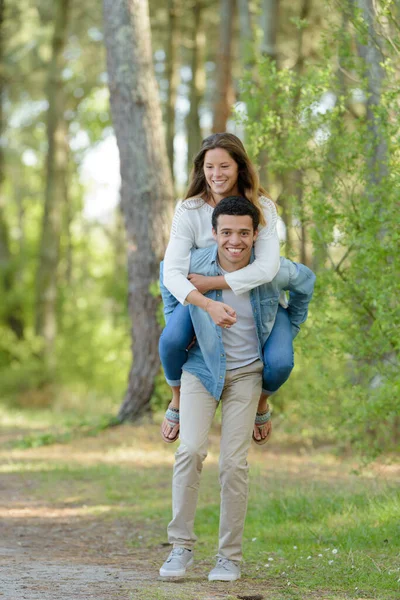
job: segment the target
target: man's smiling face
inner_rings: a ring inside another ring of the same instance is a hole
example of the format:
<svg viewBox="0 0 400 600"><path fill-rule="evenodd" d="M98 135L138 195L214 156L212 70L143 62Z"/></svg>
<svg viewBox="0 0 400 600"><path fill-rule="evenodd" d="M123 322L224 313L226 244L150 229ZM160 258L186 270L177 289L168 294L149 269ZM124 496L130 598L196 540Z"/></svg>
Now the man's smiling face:
<svg viewBox="0 0 400 600"><path fill-rule="evenodd" d="M254 242L257 236L257 231L254 231L252 218L247 215L242 216L226 215L222 214L218 216L217 225L217 230L213 230L213 234L218 246L218 258L220 266L226 271L231 272L242 268L249 263Z"/></svg>

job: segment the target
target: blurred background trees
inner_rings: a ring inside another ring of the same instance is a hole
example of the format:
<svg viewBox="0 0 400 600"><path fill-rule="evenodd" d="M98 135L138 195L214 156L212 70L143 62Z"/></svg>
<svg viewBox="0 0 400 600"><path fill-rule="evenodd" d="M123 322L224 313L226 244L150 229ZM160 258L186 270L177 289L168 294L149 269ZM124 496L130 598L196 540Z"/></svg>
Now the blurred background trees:
<svg viewBox="0 0 400 600"><path fill-rule="evenodd" d="M213 131L230 130L241 137L259 168L261 179L276 202L281 217L282 253L311 266L317 272L318 284L308 324L296 342L296 368L291 378L274 400L276 427L308 440L330 441L346 449L350 444L370 453L393 448L399 440L399 226L399 97L400 5L392 0L280 1L149 0L153 66L158 88L152 95L160 100L164 123L152 122L157 155L169 159L176 199L183 195L193 157L204 137ZM82 5L72 0L0 1L1 55L0 88L0 395L2 404L9 407L40 408L63 402L117 412L133 369L130 345L130 320L127 301L136 285L157 298L154 267L149 280L126 263L132 244L128 220L140 227L154 212L152 201L139 219L140 200L131 189L120 207L118 154L111 117L103 22L111 21L116 2L103 8L91 0ZM153 390L155 357L147 391L135 418L151 407L164 407L169 395L159 373ZM128 142L124 150L119 141L123 177L134 189L137 177ZM158 191L158 216L172 203L169 175L165 175L165 193ZM153 323L157 303L138 300L141 312ZM146 172L150 189L159 190L159 168ZM138 135L133 142L139 156L146 156L146 136ZM117 136L122 110L115 101L113 120ZM108 37L120 49L127 35ZM166 239L160 234L157 256Z"/></svg>

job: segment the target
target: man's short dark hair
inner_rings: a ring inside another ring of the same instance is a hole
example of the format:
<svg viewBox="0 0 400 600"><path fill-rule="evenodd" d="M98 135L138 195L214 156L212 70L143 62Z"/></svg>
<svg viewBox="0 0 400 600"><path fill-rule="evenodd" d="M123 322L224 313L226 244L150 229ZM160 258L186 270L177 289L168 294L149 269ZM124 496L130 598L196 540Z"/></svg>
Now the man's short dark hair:
<svg viewBox="0 0 400 600"><path fill-rule="evenodd" d="M217 231L217 220L220 215L245 216L250 216L253 223L253 230L256 231L259 225L260 217L258 208L251 202L247 199L241 196L229 196L220 201L215 208L212 214L212 226L215 231Z"/></svg>

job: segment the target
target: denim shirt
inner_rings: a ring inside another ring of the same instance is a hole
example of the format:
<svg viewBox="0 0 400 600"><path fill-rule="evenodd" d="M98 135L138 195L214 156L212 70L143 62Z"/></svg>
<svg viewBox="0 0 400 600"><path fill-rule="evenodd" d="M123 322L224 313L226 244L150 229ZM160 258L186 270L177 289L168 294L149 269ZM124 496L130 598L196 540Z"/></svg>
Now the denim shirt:
<svg viewBox="0 0 400 600"><path fill-rule="evenodd" d="M293 338L297 335L301 324L307 319L308 305L312 297L315 279L314 273L306 266L281 257L279 271L273 280L250 291L250 299L257 331L259 358L263 360L262 349L272 330L278 309L280 293L283 289L289 292L289 301L287 310L292 324ZM226 358L222 338L221 327L215 325L209 314L197 306L188 305L197 341L188 352L188 358L182 369L197 377L212 396L219 401L224 387L226 370ZM217 259L217 244L206 248L191 250L190 272L208 276L221 275ZM162 262L161 265L161 292L164 304L164 312L166 321L178 303L162 283ZM222 301L222 290L211 290L204 295L213 300ZM255 259L253 254L250 263Z"/></svg>

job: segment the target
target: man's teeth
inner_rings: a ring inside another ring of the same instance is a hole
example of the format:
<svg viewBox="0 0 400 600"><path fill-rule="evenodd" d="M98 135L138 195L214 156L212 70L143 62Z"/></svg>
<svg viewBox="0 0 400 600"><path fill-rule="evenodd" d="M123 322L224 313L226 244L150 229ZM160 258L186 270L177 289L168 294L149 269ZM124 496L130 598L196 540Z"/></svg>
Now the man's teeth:
<svg viewBox="0 0 400 600"><path fill-rule="evenodd" d="M239 249L229 248L229 250L228 248L229 252L236 254L238 254L243 250Z"/></svg>

